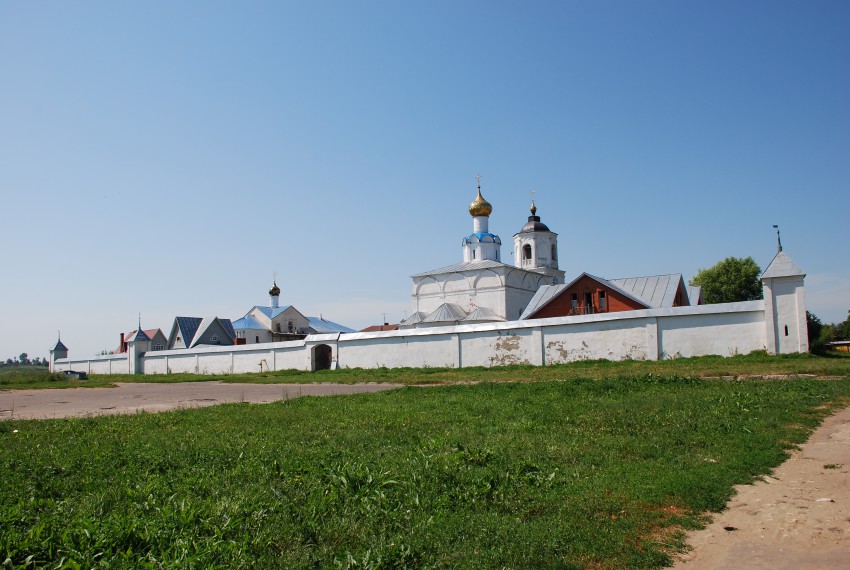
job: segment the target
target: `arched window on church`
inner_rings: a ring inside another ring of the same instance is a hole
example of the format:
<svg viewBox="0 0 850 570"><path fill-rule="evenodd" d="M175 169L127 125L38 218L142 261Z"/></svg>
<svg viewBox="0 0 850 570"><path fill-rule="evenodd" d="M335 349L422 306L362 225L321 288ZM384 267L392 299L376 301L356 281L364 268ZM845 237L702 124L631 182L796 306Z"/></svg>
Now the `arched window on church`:
<svg viewBox="0 0 850 570"><path fill-rule="evenodd" d="M556 244L552 244L551 251L551 257L552 261L557 261L557 248Z"/></svg>
<svg viewBox="0 0 850 570"><path fill-rule="evenodd" d="M531 245L527 244L523 246L523 260L531 260L532 258L532 250Z"/></svg>

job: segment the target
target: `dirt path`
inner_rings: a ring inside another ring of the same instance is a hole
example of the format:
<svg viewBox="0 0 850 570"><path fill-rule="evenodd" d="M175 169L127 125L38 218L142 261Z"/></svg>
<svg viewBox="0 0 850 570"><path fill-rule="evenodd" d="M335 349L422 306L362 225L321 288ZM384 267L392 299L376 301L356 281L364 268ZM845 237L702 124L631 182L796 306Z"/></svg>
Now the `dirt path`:
<svg viewBox="0 0 850 570"><path fill-rule="evenodd" d="M231 384L215 381L170 384L158 383L118 383L116 388L91 388L16 390L0 391L0 419L40 419L105 415L130 414L140 411L156 412L182 408L200 407L237 402L264 403L304 396L316 396L350 394L381 391L401 387L396 384Z"/></svg>
<svg viewBox="0 0 850 570"><path fill-rule="evenodd" d="M831 569L850 569L850 407L825 420L810 439L770 476L755 484L736 487L737 493L724 512L714 517L713 523L703 530L692 533L687 541L694 548L673 568L685 570L742 569L793 569L798 570Z"/></svg>

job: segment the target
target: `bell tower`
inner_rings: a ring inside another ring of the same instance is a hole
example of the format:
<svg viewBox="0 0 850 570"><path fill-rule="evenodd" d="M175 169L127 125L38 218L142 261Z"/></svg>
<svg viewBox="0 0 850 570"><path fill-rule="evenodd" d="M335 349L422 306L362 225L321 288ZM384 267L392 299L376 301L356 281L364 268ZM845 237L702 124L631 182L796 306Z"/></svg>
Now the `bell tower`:
<svg viewBox="0 0 850 570"><path fill-rule="evenodd" d="M532 199L528 221L518 233L514 235L514 253L516 266L523 269L556 277L558 283L564 283L564 272L559 269L558 254L557 234L551 231L547 225L541 222L540 217L536 215L538 209Z"/></svg>

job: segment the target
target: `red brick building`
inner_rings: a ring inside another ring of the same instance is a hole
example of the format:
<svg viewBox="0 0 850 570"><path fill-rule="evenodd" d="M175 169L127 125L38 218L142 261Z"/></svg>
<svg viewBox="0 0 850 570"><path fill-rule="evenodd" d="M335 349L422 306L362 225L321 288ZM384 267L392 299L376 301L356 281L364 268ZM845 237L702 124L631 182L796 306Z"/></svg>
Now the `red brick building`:
<svg viewBox="0 0 850 570"><path fill-rule="evenodd" d="M521 319L529 319L627 311L644 309L683 306L700 303L699 289L695 288L689 293L681 274L676 274L608 280L584 273L568 284L544 286L540 289L523 312ZM691 304L690 297L693 297L695 302Z"/></svg>

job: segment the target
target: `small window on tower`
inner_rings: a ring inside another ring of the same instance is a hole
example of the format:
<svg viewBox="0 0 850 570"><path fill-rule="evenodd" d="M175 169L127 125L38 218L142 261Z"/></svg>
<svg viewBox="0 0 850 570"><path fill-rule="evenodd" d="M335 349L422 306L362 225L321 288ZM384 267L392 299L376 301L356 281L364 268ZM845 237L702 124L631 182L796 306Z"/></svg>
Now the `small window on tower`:
<svg viewBox="0 0 850 570"><path fill-rule="evenodd" d="M532 258L532 250L531 245L527 244L523 246L523 259L526 260L531 260Z"/></svg>
<svg viewBox="0 0 850 570"><path fill-rule="evenodd" d="M476 259L476 252L474 249L472 252L472 258L475 259Z"/></svg>
<svg viewBox="0 0 850 570"><path fill-rule="evenodd" d="M557 248L556 244L552 244L551 251L551 255L552 261L557 261Z"/></svg>

